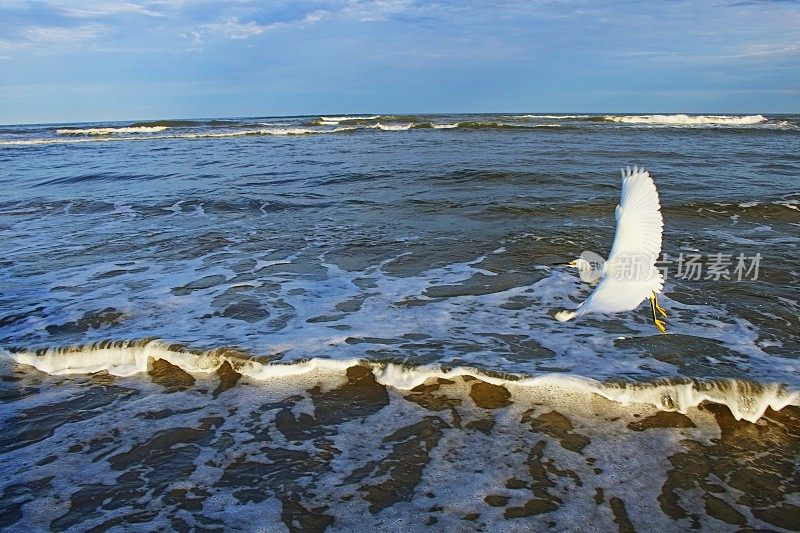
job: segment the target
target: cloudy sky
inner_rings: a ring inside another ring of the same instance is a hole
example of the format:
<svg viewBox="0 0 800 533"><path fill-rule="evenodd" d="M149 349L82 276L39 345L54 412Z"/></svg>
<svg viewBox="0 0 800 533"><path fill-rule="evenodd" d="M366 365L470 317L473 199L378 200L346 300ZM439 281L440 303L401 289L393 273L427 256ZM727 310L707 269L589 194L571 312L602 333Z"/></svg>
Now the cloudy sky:
<svg viewBox="0 0 800 533"><path fill-rule="evenodd" d="M559 0L218 0L0 0L0 123L337 113L505 112L627 112L800 113L800 0L641 1Z"/></svg>

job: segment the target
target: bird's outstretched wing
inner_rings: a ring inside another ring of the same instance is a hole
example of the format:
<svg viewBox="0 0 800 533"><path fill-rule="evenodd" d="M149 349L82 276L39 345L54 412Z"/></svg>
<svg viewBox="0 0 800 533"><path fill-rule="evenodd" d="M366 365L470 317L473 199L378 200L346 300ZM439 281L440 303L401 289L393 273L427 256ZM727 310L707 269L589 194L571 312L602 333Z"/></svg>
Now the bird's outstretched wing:
<svg viewBox="0 0 800 533"><path fill-rule="evenodd" d="M654 183L648 172L637 167L622 169L622 183L621 200L616 209L616 216L617 226L612 248L607 259L611 263L615 258L634 255L643 256L652 256L656 258L660 254L662 242L663 219L660 209L659 197Z"/></svg>
<svg viewBox="0 0 800 533"><path fill-rule="evenodd" d="M622 169L622 189L620 202L616 209L617 226L613 244L607 262L604 276L593 292L579 307L575 312L562 311L556 315L557 319L564 321L590 312L611 313L634 309L654 291L659 293L663 286L663 278L655 263L661 250L663 223L658 194L654 183L648 172L637 167Z"/></svg>

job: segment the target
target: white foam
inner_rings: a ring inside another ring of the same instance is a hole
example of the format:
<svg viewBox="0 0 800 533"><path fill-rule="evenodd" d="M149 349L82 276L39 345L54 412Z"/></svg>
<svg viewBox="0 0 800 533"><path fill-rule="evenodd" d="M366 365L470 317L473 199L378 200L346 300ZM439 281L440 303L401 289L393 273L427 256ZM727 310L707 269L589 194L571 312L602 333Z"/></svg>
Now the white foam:
<svg viewBox="0 0 800 533"><path fill-rule="evenodd" d="M11 141L0 141L0 146L24 146L40 144L66 144L90 142L117 141L127 140L127 137L120 137L111 139L99 137L100 138L90 138L71 139L18 139Z"/></svg>
<svg viewBox="0 0 800 533"><path fill-rule="evenodd" d="M273 135L278 136L301 135L320 133L328 133L338 131L344 131L354 128L336 128L332 130L324 130L308 128L294 127L282 127L280 128L271 128L249 129L212 133L205 133L187 134L175 136L173 138L214 138L259 135Z"/></svg>
<svg viewBox="0 0 800 533"><path fill-rule="evenodd" d="M0 145L23 145L58 144L88 142L131 141L177 139L223 138L245 136L293 136L317 134L326 134L353 131L359 128L342 126L328 129L317 129L296 127L276 128L245 129L211 133L189 133L169 135L155 135L143 137L94 137L66 139L62 138L44 139L32 139L0 141Z"/></svg>
<svg viewBox="0 0 800 533"><path fill-rule="evenodd" d="M330 125L335 125L341 122L349 121L364 120L374 120L379 118L379 115L371 115L369 116L330 116L332 117L325 116L321 116L319 119L320 123Z"/></svg>
<svg viewBox="0 0 800 533"><path fill-rule="evenodd" d="M666 115L654 114L652 115L607 115L602 118L607 121L621 123L648 124L661 125L684 126L711 125L725 125L729 126L750 125L759 124L767 120L764 116L760 115L733 116L721 115L698 115L676 114Z"/></svg>
<svg viewBox="0 0 800 533"><path fill-rule="evenodd" d="M526 114L522 115L514 115L513 118L536 119L565 119L563 120L573 119L588 118L592 115L543 115Z"/></svg>
<svg viewBox="0 0 800 533"><path fill-rule="evenodd" d="M411 129L414 125L410 123L406 124L384 124L378 123L372 126L368 126L371 128L376 128L385 131L405 131Z"/></svg>
<svg viewBox="0 0 800 533"><path fill-rule="evenodd" d="M156 133L169 129L165 126L139 126L135 127L121 127L113 128L109 127L101 128L91 128L75 129L71 128L61 129L57 129L56 133L64 135L100 135L123 134Z"/></svg>
<svg viewBox="0 0 800 533"><path fill-rule="evenodd" d="M777 205L780 205L789 209L795 210L796 211L800 211L800 200L788 200L784 201L780 201L774 203Z"/></svg>
<svg viewBox="0 0 800 533"><path fill-rule="evenodd" d="M86 374L104 371L116 376L130 376L147 371L149 359L162 359L190 373L213 373L226 361L238 372L252 379L266 381L314 373L340 379L347 368L360 364L371 366L377 382L401 390L410 390L431 378L451 379L461 376L476 376L489 383L521 390L546 388L556 391L594 393L624 405L648 404L662 410L684 412L706 401L726 405L737 420L757 421L768 409L779 410L788 405L800 406L800 390L789 390L779 384L762 385L731 379L705 381L611 384L580 376L552 373L530 376L508 374L504 377L489 375L477 368L464 366L446 369L436 365L411 366L351 359L334 359L315 358L295 363L264 363L216 350L205 352L175 351L159 340L139 344L131 343L108 346L92 345L75 349L47 349L44 353L0 351L7 358L51 375Z"/></svg>
<svg viewBox="0 0 800 533"><path fill-rule="evenodd" d="M457 128L459 125L459 123L444 123L440 124L431 124L431 127L435 129L448 129Z"/></svg>

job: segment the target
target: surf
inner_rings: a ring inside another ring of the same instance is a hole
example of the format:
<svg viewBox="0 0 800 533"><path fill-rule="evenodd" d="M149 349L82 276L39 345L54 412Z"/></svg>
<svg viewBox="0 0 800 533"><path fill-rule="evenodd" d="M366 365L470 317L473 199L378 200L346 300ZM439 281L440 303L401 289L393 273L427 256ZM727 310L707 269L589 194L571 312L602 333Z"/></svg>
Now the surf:
<svg viewBox="0 0 800 533"><path fill-rule="evenodd" d="M301 376L312 373L338 380L353 366L368 367L379 384L404 391L412 390L432 379L450 380L466 376L473 376L493 385L509 387L523 392L527 390L547 390L556 395L575 393L592 393L623 405L645 404L664 411L682 413L705 402L717 403L728 407L735 419L757 422L769 408L776 411L790 405L800 407L800 389L791 389L779 383L763 384L740 379L712 379L664 378L654 381L625 382L620 380L605 382L586 377L559 373L526 374L492 372L473 366L428 365L354 358L341 360L317 358L288 362L274 361L226 347L205 351L198 351L152 339L135 340L107 340L85 345L44 348L36 350L17 349L0 351L5 359L52 375L91 374L106 372L111 376L127 377L147 373L153 361L162 360L190 374L213 374L227 365L237 373L268 385L271 380Z"/></svg>
<svg viewBox="0 0 800 533"><path fill-rule="evenodd" d="M55 130L57 134L66 135L106 135L129 134L137 134L158 133L167 130L169 126L163 125L154 125L150 126L111 127L85 128L64 128Z"/></svg>
<svg viewBox="0 0 800 533"><path fill-rule="evenodd" d="M706 126L710 125L719 126L746 126L760 124L766 122L767 118L762 115L730 116L726 115L699 115L677 114L668 115L656 114L650 115L608 115L601 117L606 121L610 122L634 124L669 125L674 126Z"/></svg>

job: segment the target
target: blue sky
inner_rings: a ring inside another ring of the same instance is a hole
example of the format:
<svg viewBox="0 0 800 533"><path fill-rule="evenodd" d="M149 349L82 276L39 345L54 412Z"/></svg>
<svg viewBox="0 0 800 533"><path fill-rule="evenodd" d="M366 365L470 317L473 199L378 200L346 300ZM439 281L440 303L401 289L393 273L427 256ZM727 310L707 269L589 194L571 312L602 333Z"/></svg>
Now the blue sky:
<svg viewBox="0 0 800 533"><path fill-rule="evenodd" d="M0 0L0 123L115 120L157 118L352 113L501 112L621 112L800 113L800 2L792 0L642 1L538 0L278 0L274 1L136 0Z"/></svg>

